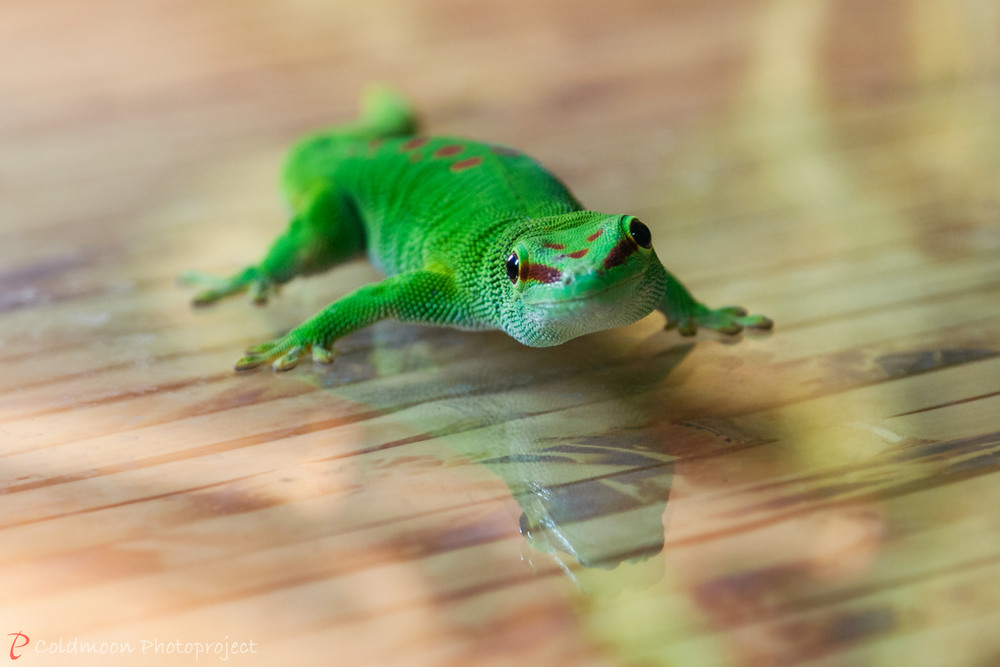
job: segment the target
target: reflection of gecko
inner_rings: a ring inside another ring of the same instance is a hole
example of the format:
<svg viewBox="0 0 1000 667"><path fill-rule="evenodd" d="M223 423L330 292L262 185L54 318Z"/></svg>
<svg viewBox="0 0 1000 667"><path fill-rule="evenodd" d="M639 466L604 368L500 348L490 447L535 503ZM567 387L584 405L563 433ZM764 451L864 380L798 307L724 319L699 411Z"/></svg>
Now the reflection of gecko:
<svg viewBox="0 0 1000 667"><path fill-rule="evenodd" d="M512 450L511 454L482 461L486 466L505 480L523 510L519 523L522 535L540 552L565 552L583 566L611 569L626 561L638 562L660 553L664 543L663 515L670 493L673 476L673 456L656 450L659 443L649 428L620 427L621 417L632 416L627 406L616 404L612 427L600 434L530 439L531 432L519 433L507 443ZM600 418L607 424L609 416L602 413ZM524 425L516 420L512 423L523 429Z"/></svg>
<svg viewBox="0 0 1000 667"><path fill-rule="evenodd" d="M416 118L407 102L388 90L375 88L365 97L360 121L306 137L292 149L284 173L284 189L294 214L290 225L260 263L222 280L189 273L185 280L206 285L193 302L203 305L248 289L254 301L262 304L275 287L300 275L318 273L367 249L368 258L389 277L339 299L280 339L251 348L235 367L242 370L271 362L276 370L291 369L309 350L316 361L330 362L334 340L384 318L473 329L502 329L523 344L538 347L556 345L583 334L633 323L657 309L667 315L667 326L689 336L700 326L733 335L746 327L770 329L771 320L735 307L710 309L700 303L662 265L653 252L649 228L633 216L585 211L563 184L530 157L505 147L452 138L415 135Z"/></svg>

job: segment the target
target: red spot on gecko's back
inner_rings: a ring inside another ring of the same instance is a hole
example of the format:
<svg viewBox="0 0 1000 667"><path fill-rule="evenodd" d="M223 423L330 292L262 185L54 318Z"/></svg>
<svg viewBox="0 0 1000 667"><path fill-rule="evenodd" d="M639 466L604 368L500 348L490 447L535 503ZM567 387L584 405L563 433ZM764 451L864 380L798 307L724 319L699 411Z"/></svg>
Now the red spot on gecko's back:
<svg viewBox="0 0 1000 667"><path fill-rule="evenodd" d="M450 168L451 172L457 172L478 166L482 163L483 159L479 155L461 160L452 164Z"/></svg>
<svg viewBox="0 0 1000 667"><path fill-rule="evenodd" d="M589 249L586 248L566 255L569 257L575 259L581 258L588 253Z"/></svg>
<svg viewBox="0 0 1000 667"><path fill-rule="evenodd" d="M497 155L513 157L521 154L520 152L514 149L505 146L501 146L497 145L492 147L492 152Z"/></svg>
<svg viewBox="0 0 1000 667"><path fill-rule="evenodd" d="M429 138L425 137L420 137L411 139L400 145L400 151L404 152L414 150L423 146L429 142Z"/></svg>
<svg viewBox="0 0 1000 667"><path fill-rule="evenodd" d="M586 239L588 242L592 242L598 238L604 233L604 229L599 229L599 230L587 237Z"/></svg>
<svg viewBox="0 0 1000 667"><path fill-rule="evenodd" d="M434 152L434 157L447 157L455 155L462 152L464 148L462 145L450 144L441 147Z"/></svg>

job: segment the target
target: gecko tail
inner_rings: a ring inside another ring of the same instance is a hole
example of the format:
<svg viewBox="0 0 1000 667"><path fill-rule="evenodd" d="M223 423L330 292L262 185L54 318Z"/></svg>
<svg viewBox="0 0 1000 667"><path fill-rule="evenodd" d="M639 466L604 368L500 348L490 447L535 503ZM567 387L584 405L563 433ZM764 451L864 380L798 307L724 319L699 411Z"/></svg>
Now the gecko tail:
<svg viewBox="0 0 1000 667"><path fill-rule="evenodd" d="M414 108L405 97L395 90L383 84L372 84L365 89L361 97L359 117L352 121L331 126L307 135L294 144L286 157L282 173L282 188L286 200L294 211L301 211L307 202L312 202L317 195L327 191L330 187L331 165L349 154L350 148L355 142L397 136L407 136L416 133L418 124Z"/></svg>
<svg viewBox="0 0 1000 667"><path fill-rule="evenodd" d="M416 133L418 128L418 118L412 105L404 96L394 89L384 84L371 84L362 92L360 107L360 123L369 134L377 136L404 136Z"/></svg>

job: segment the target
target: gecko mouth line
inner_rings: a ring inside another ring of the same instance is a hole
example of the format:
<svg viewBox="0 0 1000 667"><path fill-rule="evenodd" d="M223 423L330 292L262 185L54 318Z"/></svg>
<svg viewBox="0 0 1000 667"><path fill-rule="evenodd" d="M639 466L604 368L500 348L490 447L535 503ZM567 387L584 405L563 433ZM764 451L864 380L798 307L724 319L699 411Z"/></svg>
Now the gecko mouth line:
<svg viewBox="0 0 1000 667"><path fill-rule="evenodd" d="M586 294L563 299L538 301L526 300L528 305L544 308L554 308L577 302L582 302L590 300L610 292L623 288L637 281L646 274L643 272L609 285L597 291L590 292Z"/></svg>

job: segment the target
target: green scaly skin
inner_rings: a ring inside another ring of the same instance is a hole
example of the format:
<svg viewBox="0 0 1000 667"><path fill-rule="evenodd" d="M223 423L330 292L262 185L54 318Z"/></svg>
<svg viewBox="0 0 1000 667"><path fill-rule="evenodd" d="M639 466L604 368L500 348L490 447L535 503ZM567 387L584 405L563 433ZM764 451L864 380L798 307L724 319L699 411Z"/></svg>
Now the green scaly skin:
<svg viewBox="0 0 1000 667"><path fill-rule="evenodd" d="M505 147L454 138L416 136L416 120L409 103L388 89L374 87L364 96L360 121L304 137L291 151L283 173L283 187L294 215L287 231L277 239L261 262L223 280L190 273L183 280L205 287L193 300L199 306L245 291L260 305L282 284L295 277L320 272L366 251L371 262L389 277L339 299L283 337L251 348L236 364L237 371L272 363L275 370L292 369L308 352L318 362L331 362L335 340L384 318L469 329L501 329L524 344L537 347L556 345L584 334L632 323L658 309L667 316L667 327L691 336L701 327L732 335L745 328L770 329L771 320L736 307L711 309L696 301L684 286L663 267L652 248L648 228L632 216L586 211L560 181L527 155Z"/></svg>

